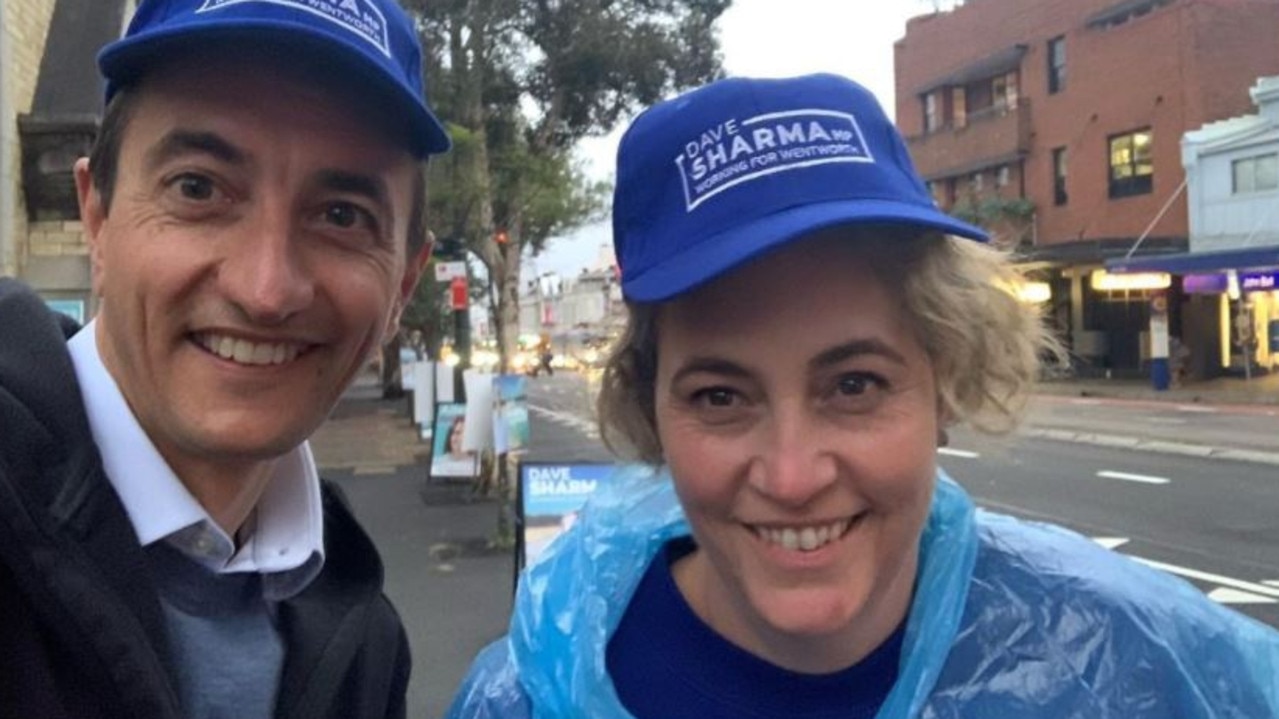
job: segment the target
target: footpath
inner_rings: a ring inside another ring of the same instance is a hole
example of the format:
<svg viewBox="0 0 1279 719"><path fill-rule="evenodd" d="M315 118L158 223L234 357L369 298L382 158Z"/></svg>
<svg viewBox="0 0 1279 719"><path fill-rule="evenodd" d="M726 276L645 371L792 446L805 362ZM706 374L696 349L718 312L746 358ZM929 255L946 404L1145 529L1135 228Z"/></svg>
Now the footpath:
<svg viewBox="0 0 1279 719"><path fill-rule="evenodd" d="M311 441L323 476L335 480L346 492L361 521L379 547L386 569L386 590L402 616L415 657L409 695L408 716L433 718L442 716L475 653L505 632L514 583L514 549L492 546L501 509L497 502L472 498L470 482L444 482L428 480L429 450L410 422L407 400L382 400L373 375L362 375ZM1226 451L1261 453L1248 461L1279 461L1279 437L1273 451L1245 446L1206 446L1196 442L1195 426L1160 428L1160 439L1090 431L1084 426L1066 426L1074 399L1118 400L1131 403L1167 402L1171 405L1246 405L1254 411L1279 413L1279 374L1244 382L1240 380L1219 380L1158 392L1138 381L1060 381L1043 385L1040 398L1066 406L1044 416L1035 415L1022 434L1072 441L1162 450L1136 443L1164 442L1162 451L1207 454ZM599 443L536 412L530 412L531 432L536 441L528 459L570 461L606 458Z"/></svg>

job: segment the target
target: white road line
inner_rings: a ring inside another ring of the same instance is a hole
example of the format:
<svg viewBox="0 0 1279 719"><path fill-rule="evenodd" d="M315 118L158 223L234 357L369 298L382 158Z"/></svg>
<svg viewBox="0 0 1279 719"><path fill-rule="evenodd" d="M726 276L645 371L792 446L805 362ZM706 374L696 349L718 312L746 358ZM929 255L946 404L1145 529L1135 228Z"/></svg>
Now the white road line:
<svg viewBox="0 0 1279 719"><path fill-rule="evenodd" d="M1198 580L1221 586L1234 588L1253 594L1279 599L1279 587L1272 587L1191 569L1130 555L1127 555L1134 560L1153 568L1184 577Z"/></svg>
<svg viewBox="0 0 1279 719"><path fill-rule="evenodd" d="M977 458L981 456L978 453L970 451L957 449L946 447L942 447L937 450L938 454L963 458Z"/></svg>
<svg viewBox="0 0 1279 719"><path fill-rule="evenodd" d="M1223 604L1264 603L1272 603L1279 602L1279 580L1266 580L1258 584L1151 560L1130 554L1126 556L1133 560L1162 571L1187 578L1211 583L1220 586L1207 594L1210 598ZM1121 537L1091 537L1094 542L1111 550L1128 543L1130 539Z"/></svg>
<svg viewBox="0 0 1279 719"><path fill-rule="evenodd" d="M1153 476L1106 470L1096 472L1098 477L1150 484L1159 485L1167 484L1171 481L1166 478Z"/></svg>
<svg viewBox="0 0 1279 719"><path fill-rule="evenodd" d="M1230 588L1220 587L1209 592L1207 596L1211 599L1222 604L1272 604L1279 603L1279 599L1267 597Z"/></svg>
<svg viewBox="0 0 1279 719"><path fill-rule="evenodd" d="M1093 537L1093 541L1107 549L1114 550L1130 541L1128 538L1120 537Z"/></svg>

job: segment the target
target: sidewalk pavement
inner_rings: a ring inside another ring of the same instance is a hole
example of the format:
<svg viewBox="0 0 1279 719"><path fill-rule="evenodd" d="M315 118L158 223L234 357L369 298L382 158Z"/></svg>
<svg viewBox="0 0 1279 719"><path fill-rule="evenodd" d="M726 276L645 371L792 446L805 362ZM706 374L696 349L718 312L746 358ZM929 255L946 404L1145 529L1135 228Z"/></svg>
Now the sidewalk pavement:
<svg viewBox="0 0 1279 719"><path fill-rule="evenodd" d="M1199 403L1219 405L1279 405L1279 371L1251 378L1223 377L1186 383L1163 391L1155 390L1150 379L1080 379L1072 378L1040 382L1037 393L1053 395L1163 401L1188 404Z"/></svg>
<svg viewBox="0 0 1279 719"><path fill-rule="evenodd" d="M514 550L491 546L501 508L495 501L475 501L470 495L470 482L446 483L428 480L429 450L409 420L408 399L382 400L376 377L362 374L311 441L322 476L333 479L345 490L362 523L379 548L386 568L386 590L404 620L414 654L414 669L409 691L408 715L432 718L442 716L472 658L482 647L505 632L514 580ZM1041 392L1049 395L1214 404L1279 404L1279 373L1251 380L1220 379L1157 393L1146 381L1123 380L1057 381L1043 384ZM533 436L540 438L530 452L529 459L588 460L604 457L597 441L588 445L575 433L535 412L530 413ZM1069 441L1114 445L1141 440L1110 436L1093 436L1074 430L1038 426L1026 429L1025 434ZM1238 457L1252 461L1279 460L1279 454L1239 448L1265 457ZM1187 453L1185 444L1161 449Z"/></svg>

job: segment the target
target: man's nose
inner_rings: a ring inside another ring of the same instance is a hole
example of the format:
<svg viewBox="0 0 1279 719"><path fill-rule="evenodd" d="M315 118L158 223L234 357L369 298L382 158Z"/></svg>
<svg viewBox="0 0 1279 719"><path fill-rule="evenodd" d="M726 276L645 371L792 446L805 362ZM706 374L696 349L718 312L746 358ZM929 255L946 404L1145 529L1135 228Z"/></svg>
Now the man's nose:
<svg viewBox="0 0 1279 719"><path fill-rule="evenodd" d="M220 285L230 300L253 322L267 325L280 323L309 306L314 298L315 286L308 258L297 236L298 229L289 212L267 207L257 213L252 221L247 223L242 234L231 239L219 275Z"/></svg>
<svg viewBox="0 0 1279 719"><path fill-rule="evenodd" d="M825 445L824 432L819 419L813 416L805 407L776 410L770 417L760 451L751 466L750 482L754 488L774 502L797 508L807 505L819 497L836 482L838 469L835 455Z"/></svg>

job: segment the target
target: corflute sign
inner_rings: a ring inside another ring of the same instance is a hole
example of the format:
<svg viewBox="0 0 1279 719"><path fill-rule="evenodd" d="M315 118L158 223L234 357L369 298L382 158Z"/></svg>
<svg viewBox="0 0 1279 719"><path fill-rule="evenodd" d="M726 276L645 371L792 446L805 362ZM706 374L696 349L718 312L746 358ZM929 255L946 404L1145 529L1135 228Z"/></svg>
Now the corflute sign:
<svg viewBox="0 0 1279 719"><path fill-rule="evenodd" d="M799 109L790 111L762 114L741 120L733 118L706 129L697 137L689 139L675 160L685 191L686 210L690 212L713 196L730 188L776 173L830 163L871 163L875 161L869 150L855 117L851 114L821 109Z"/></svg>

